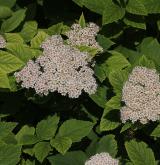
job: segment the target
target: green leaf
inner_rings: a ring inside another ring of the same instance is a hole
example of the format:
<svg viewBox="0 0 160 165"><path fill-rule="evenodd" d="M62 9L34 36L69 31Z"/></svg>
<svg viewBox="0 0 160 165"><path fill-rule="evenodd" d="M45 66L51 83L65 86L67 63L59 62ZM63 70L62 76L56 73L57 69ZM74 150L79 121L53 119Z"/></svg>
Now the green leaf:
<svg viewBox="0 0 160 165"><path fill-rule="evenodd" d="M111 156L115 157L117 153L117 143L115 139L115 136L113 135L106 135L108 136L103 136L98 143L97 153L106 152L108 152Z"/></svg>
<svg viewBox="0 0 160 165"><path fill-rule="evenodd" d="M130 159L133 163L135 165L156 165L156 164L153 151L149 148L148 148L147 144L146 144L143 142L136 142L135 140L131 140L133 141L127 142L126 141L125 145L128 155Z"/></svg>
<svg viewBox="0 0 160 165"><path fill-rule="evenodd" d="M11 132L9 132L6 136L1 139L5 144L12 144L16 145L17 143L17 142L15 138L15 134Z"/></svg>
<svg viewBox="0 0 160 165"><path fill-rule="evenodd" d="M128 79L128 75L129 73L125 70L120 70L118 71L114 71L109 74L109 80L114 89L114 92L117 94L121 94L122 89L124 84L127 80Z"/></svg>
<svg viewBox="0 0 160 165"><path fill-rule="evenodd" d="M116 39L120 37L124 32L124 24L123 26L121 21L117 21L119 22L114 22L110 24L108 24L102 27L101 33L105 35L107 38L115 40Z"/></svg>
<svg viewBox="0 0 160 165"><path fill-rule="evenodd" d="M85 18L83 13L82 13L79 20L79 23L82 28L86 27L86 23Z"/></svg>
<svg viewBox="0 0 160 165"><path fill-rule="evenodd" d="M40 141L40 139L39 139L34 135L22 135L24 136L20 137L19 142L20 145L31 145L36 143Z"/></svg>
<svg viewBox="0 0 160 165"><path fill-rule="evenodd" d="M28 147L23 149L23 153L27 154L31 156L35 155L34 154L33 148L30 148L27 146ZM33 147L33 146L32 145L32 147Z"/></svg>
<svg viewBox="0 0 160 165"><path fill-rule="evenodd" d="M10 90L11 92L15 92L18 91L18 88L15 76L13 75L9 76L8 77L10 86Z"/></svg>
<svg viewBox="0 0 160 165"><path fill-rule="evenodd" d="M148 58L152 60L159 65L159 62L156 60L160 58L160 45L158 41L156 41L158 40L150 37L147 38L145 38L142 42L139 48L141 53L142 54L143 54Z"/></svg>
<svg viewBox="0 0 160 165"><path fill-rule="evenodd" d="M92 11L102 15L105 8L108 2L108 0L83 0L82 3L85 7Z"/></svg>
<svg viewBox="0 0 160 165"><path fill-rule="evenodd" d="M53 25L46 30L48 31L46 31L48 35L52 35L61 34L61 33L63 29L63 23L59 23L55 25Z"/></svg>
<svg viewBox="0 0 160 165"><path fill-rule="evenodd" d="M97 37L97 41L102 48L103 46L104 51L108 49L113 45L114 45L114 42L107 38L103 35L98 34Z"/></svg>
<svg viewBox="0 0 160 165"><path fill-rule="evenodd" d="M33 57L37 58L38 57L41 55L42 55L42 51L38 49L31 49L29 50L33 53L31 53Z"/></svg>
<svg viewBox="0 0 160 165"><path fill-rule="evenodd" d="M7 74L1 71L0 72L0 88L4 88L8 89L6 88L10 89L10 85L9 80Z"/></svg>
<svg viewBox="0 0 160 165"><path fill-rule="evenodd" d="M11 133L14 128L15 128L17 124L12 122L0 122L0 139L4 138L5 137L10 133Z"/></svg>
<svg viewBox="0 0 160 165"><path fill-rule="evenodd" d="M101 83L107 78L109 69L108 70L108 65L107 67L106 63L101 63L103 64L96 64L94 68L94 71L96 76L99 80Z"/></svg>
<svg viewBox="0 0 160 165"><path fill-rule="evenodd" d="M32 161L28 159L26 160L22 160L22 164L20 165L35 165L35 161Z"/></svg>
<svg viewBox="0 0 160 165"><path fill-rule="evenodd" d="M147 10L148 13L151 14L155 14L160 13L160 1L158 0L140 0L142 1L144 5Z"/></svg>
<svg viewBox="0 0 160 165"><path fill-rule="evenodd" d="M121 95L115 95L117 96L113 96L109 101L108 100L105 107L108 107L112 109L120 109L121 105Z"/></svg>
<svg viewBox="0 0 160 165"><path fill-rule="evenodd" d="M15 145L0 145L0 164L3 165L15 165L19 162L21 153L21 146Z"/></svg>
<svg viewBox="0 0 160 165"><path fill-rule="evenodd" d="M3 22L1 26L1 30L4 32L8 32L12 31L17 28L24 19L25 18L25 14L26 10L25 9L21 9L19 10L14 13L13 13L12 17L11 17Z"/></svg>
<svg viewBox="0 0 160 165"><path fill-rule="evenodd" d="M91 95L90 96L91 99L99 106L103 108L105 107L106 102L107 88L104 86L100 87L98 87L96 93Z"/></svg>
<svg viewBox="0 0 160 165"><path fill-rule="evenodd" d="M119 110L109 110L111 109L107 107L107 108L104 109L103 115L100 122L100 131L108 131L116 129L121 123L119 121Z"/></svg>
<svg viewBox="0 0 160 165"><path fill-rule="evenodd" d="M142 1L140 0L129 0L129 2L127 4L126 8L127 12L132 13L130 14L144 15L144 16L147 15L147 11Z"/></svg>
<svg viewBox="0 0 160 165"><path fill-rule="evenodd" d="M115 51L111 51L109 52L112 54L111 58L110 56L106 62L107 66L108 65L109 72L114 71L118 70L117 71L127 67L130 67L131 65L127 59L122 54Z"/></svg>
<svg viewBox="0 0 160 165"><path fill-rule="evenodd" d="M8 17L12 15L12 10L8 7L4 6L0 6L0 19L3 19Z"/></svg>
<svg viewBox="0 0 160 165"><path fill-rule="evenodd" d="M25 126L24 125L18 133L17 133L15 137L19 144L23 145L27 145L34 144L40 140L35 136L34 137L35 129L34 127L30 127L26 125Z"/></svg>
<svg viewBox="0 0 160 165"><path fill-rule="evenodd" d="M89 145L85 151L88 157L90 157L96 154L97 153L98 143L97 141L93 140Z"/></svg>
<svg viewBox="0 0 160 165"><path fill-rule="evenodd" d="M37 3L42 6L43 6L43 1L45 0L37 0Z"/></svg>
<svg viewBox="0 0 160 165"><path fill-rule="evenodd" d="M83 7L83 0L71 0L81 7Z"/></svg>
<svg viewBox="0 0 160 165"><path fill-rule="evenodd" d="M151 136L158 137L160 137L160 124L152 131Z"/></svg>
<svg viewBox="0 0 160 165"><path fill-rule="evenodd" d="M90 157L96 154L97 154L97 150L96 152L97 146L97 142L93 141L92 141L86 149L85 152L88 157Z"/></svg>
<svg viewBox="0 0 160 165"><path fill-rule="evenodd" d="M35 128L34 127L30 127L26 125L24 125L16 135L15 137L18 142L20 142L20 140L23 136L28 135L34 135L35 131Z"/></svg>
<svg viewBox="0 0 160 165"><path fill-rule="evenodd" d="M92 123L97 123L98 117L96 117L87 110L84 105L81 105L81 109L80 110L84 112L88 117L89 118L94 122Z"/></svg>
<svg viewBox="0 0 160 165"><path fill-rule="evenodd" d="M70 120L65 121L61 126L58 133L57 137L67 137L71 139L73 143L74 142L78 142L84 137L88 135L92 129L94 125L92 122L79 120L74 119L70 119Z"/></svg>
<svg viewBox="0 0 160 165"><path fill-rule="evenodd" d="M106 104L106 106L103 113L100 124L100 130L103 131L107 131L112 130L116 128L120 125L119 118L119 110L121 106L121 96L119 95L115 95L117 96L113 96Z"/></svg>
<svg viewBox="0 0 160 165"><path fill-rule="evenodd" d="M0 4L3 6L7 6L7 7L11 8L15 5L16 1L17 0L0 0Z"/></svg>
<svg viewBox="0 0 160 165"><path fill-rule="evenodd" d="M122 46L119 46L116 48L116 52L117 51L121 53L127 58L128 58L130 63L132 64L133 63L138 59L140 58L142 54L140 52L132 50Z"/></svg>
<svg viewBox="0 0 160 165"><path fill-rule="evenodd" d="M49 142L40 142L36 144L33 149L35 156L37 159L38 160L42 163L43 161L47 156L51 150L51 148Z"/></svg>
<svg viewBox="0 0 160 165"><path fill-rule="evenodd" d="M126 162L126 164L124 165L135 165L131 162Z"/></svg>
<svg viewBox="0 0 160 165"><path fill-rule="evenodd" d="M21 30L20 34L23 38L25 41L25 42L29 42L33 37L34 39L34 37L37 33L38 29L37 31L38 25L36 21L27 21L29 22L25 22L25 23L22 30Z"/></svg>
<svg viewBox="0 0 160 165"><path fill-rule="evenodd" d="M76 46L76 48L77 48L82 52L88 52L92 57L92 58L102 50L89 46L82 45L80 46Z"/></svg>
<svg viewBox="0 0 160 165"><path fill-rule="evenodd" d="M92 130L87 137L91 140L93 141L97 141L99 139L98 135L93 131L95 130Z"/></svg>
<svg viewBox="0 0 160 165"><path fill-rule="evenodd" d="M112 2L112 0L109 0L103 12L103 16L102 19L103 25L115 22L123 18L125 14L125 9Z"/></svg>
<svg viewBox="0 0 160 165"><path fill-rule="evenodd" d="M153 61L148 59L146 56L142 55L135 63L135 65L139 66L143 66L148 68L155 69L156 68L154 62Z"/></svg>
<svg viewBox="0 0 160 165"><path fill-rule="evenodd" d="M121 133L129 129L132 125L132 123L127 122L127 124L126 122L122 128L120 133Z"/></svg>
<svg viewBox="0 0 160 165"><path fill-rule="evenodd" d="M34 55L36 55L34 51L32 50L34 49L29 48L27 45L15 43L8 43L6 49L7 47L7 50L17 57L25 63L29 62L27 61L33 58L33 57L37 57Z"/></svg>
<svg viewBox="0 0 160 165"><path fill-rule="evenodd" d="M66 32L70 31L71 29L69 26L65 25L64 24L61 32L61 34L66 35Z"/></svg>
<svg viewBox="0 0 160 165"><path fill-rule="evenodd" d="M52 139L50 143L51 143L52 147L53 147L60 153L64 155L69 149L70 148L72 144L72 140L70 138L66 137L57 137L59 138Z"/></svg>
<svg viewBox="0 0 160 165"><path fill-rule="evenodd" d="M128 15L123 19L125 20L123 20L126 25L136 28L140 29L144 29L145 31L146 27L145 21L144 17L135 15Z"/></svg>
<svg viewBox="0 0 160 165"><path fill-rule="evenodd" d="M31 47L34 48L40 48L41 43L48 37L48 34L43 31L38 31L38 33L31 41Z"/></svg>
<svg viewBox="0 0 160 165"><path fill-rule="evenodd" d="M23 38L17 33L5 33L5 37L6 41L12 43L16 43L23 44L24 42Z"/></svg>
<svg viewBox="0 0 160 165"><path fill-rule="evenodd" d="M9 53L4 51L0 51L0 70L4 72L5 73L10 73L17 70L17 69L21 68L24 64L22 61L13 55Z"/></svg>
<svg viewBox="0 0 160 165"><path fill-rule="evenodd" d="M51 164L52 165L84 165L87 158L85 154L86 153L84 153L81 151L74 151L72 152L67 152L64 156L59 154L57 155L48 157L48 159Z"/></svg>
<svg viewBox="0 0 160 165"><path fill-rule="evenodd" d="M55 134L58 126L59 121L59 117L55 115L55 116L52 117L50 116L45 120L40 121L37 125L36 128L36 133L39 138L40 139L44 140L48 140L54 137Z"/></svg>

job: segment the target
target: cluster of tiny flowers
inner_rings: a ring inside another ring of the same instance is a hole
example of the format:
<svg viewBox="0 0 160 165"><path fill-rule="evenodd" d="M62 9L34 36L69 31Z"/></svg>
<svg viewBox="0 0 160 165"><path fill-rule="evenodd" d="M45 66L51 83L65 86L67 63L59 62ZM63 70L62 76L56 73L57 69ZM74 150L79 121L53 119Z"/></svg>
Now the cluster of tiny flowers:
<svg viewBox="0 0 160 165"><path fill-rule="evenodd" d="M74 24L71 26L71 30L67 32L66 31L66 35L68 38L68 44L71 44L73 46L80 46L85 45L83 46L88 46L99 49L101 51L103 51L103 49L98 43L95 38L96 38L97 33L99 32L99 28L96 24L92 23L89 23L86 27L82 28L79 24Z"/></svg>
<svg viewBox="0 0 160 165"><path fill-rule="evenodd" d="M91 157L90 158L90 159L85 162L85 165L118 165L119 161L117 159L113 159L109 154L110 153L108 153L102 152L104 153L97 154Z"/></svg>
<svg viewBox="0 0 160 165"><path fill-rule="evenodd" d="M149 69L145 67L143 67L137 66L139 67L135 67L129 77L128 81L124 84L122 92L122 101L126 102L125 103L125 106L121 108L121 119L124 124L127 120L131 120L134 124L134 122L139 121L143 124L147 123L149 120L154 121L159 120L160 118L160 88L159 75L156 71L155 69Z"/></svg>
<svg viewBox="0 0 160 165"><path fill-rule="evenodd" d="M43 55L39 57L34 61L30 60L24 68L20 71L15 73L16 80L20 83L21 81L21 86L25 88L31 88L35 89L36 93L40 95L46 95L50 92L58 91L62 95L67 95L71 98L78 98L81 94L83 90L89 94L92 94L96 92L97 86L96 80L93 76L94 72L89 66L88 60L89 53L81 52L77 49L63 43L63 38L59 35L55 35L48 38L43 42L41 46L43 49Z"/></svg>
<svg viewBox="0 0 160 165"><path fill-rule="evenodd" d="M6 41L2 35L0 35L0 48L5 48L6 46Z"/></svg>

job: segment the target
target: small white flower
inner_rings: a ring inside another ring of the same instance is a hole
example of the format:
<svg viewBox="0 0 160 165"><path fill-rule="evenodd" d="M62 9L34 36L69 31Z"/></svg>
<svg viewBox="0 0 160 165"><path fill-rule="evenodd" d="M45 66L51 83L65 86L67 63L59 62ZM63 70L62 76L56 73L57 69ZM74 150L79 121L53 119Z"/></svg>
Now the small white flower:
<svg viewBox="0 0 160 165"><path fill-rule="evenodd" d="M116 159L112 158L109 154L109 153L102 152L102 153L94 155L95 156L90 157L90 159L85 162L85 165L118 165L119 161Z"/></svg>
<svg viewBox="0 0 160 165"><path fill-rule="evenodd" d="M139 121L144 124L148 122L149 120L154 121L159 120L160 118L160 88L159 75L156 71L155 69L149 69L145 67L135 67L129 77L128 81L124 84L122 92L122 101L126 102L125 103L125 106L121 108L121 119L124 124L127 120L131 120L134 124L134 122Z"/></svg>
<svg viewBox="0 0 160 165"><path fill-rule="evenodd" d="M2 35L0 35L0 48L5 48L6 46L6 41Z"/></svg>
<svg viewBox="0 0 160 165"><path fill-rule="evenodd" d="M22 87L27 88L31 88L35 89L36 93L40 95L48 95L49 92L57 91L63 95L67 95L72 98L78 98L81 94L83 90L89 94L92 94L96 92L97 86L96 80L93 76L94 72L89 66L88 59L89 54L84 52L80 52L79 50L68 45L64 45L62 37L58 35L52 36L42 43L43 52L43 56L38 57L35 61L29 61L25 67L20 71L15 73L15 75L17 82L21 82Z"/></svg>
<svg viewBox="0 0 160 165"><path fill-rule="evenodd" d="M95 38L96 38L97 34L99 31L99 27L94 23L89 23L86 27L82 28L81 27L79 24L74 24L71 26L71 30L66 33L66 34L68 38L68 43L72 45L73 46L80 46L82 45L87 46L91 46L91 47L99 49L101 51L103 51L103 49L98 43Z"/></svg>

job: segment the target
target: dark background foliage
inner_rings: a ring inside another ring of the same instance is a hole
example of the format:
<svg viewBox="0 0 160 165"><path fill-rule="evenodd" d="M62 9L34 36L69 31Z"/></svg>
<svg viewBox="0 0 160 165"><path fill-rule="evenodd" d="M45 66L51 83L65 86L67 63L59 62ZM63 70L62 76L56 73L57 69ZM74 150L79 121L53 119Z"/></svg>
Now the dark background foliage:
<svg viewBox="0 0 160 165"><path fill-rule="evenodd" d="M15 29L11 33L15 33L20 31L26 21L34 20L38 22L38 29L46 29L55 24L62 22L66 25L70 26L77 20L78 20L83 11L86 22L95 22L101 27L100 34L104 36L106 39L103 46L107 49L104 53L94 57L97 63L95 67L95 73L97 77L97 81L102 90L102 91L93 98L83 93L78 99L69 99L68 97L64 97L57 93L53 93L43 98L34 94L34 91L22 89L14 92L2 89L0 95L0 118L2 122L16 122L17 126L12 130L15 136L24 125L36 128L37 124L48 117L57 114L60 118L58 126L62 125L67 120L74 119L93 122L94 126L90 134L86 136L72 145L69 151L84 151L88 157L94 153L95 155L96 147L103 148L98 146L102 139L104 139L105 143L100 145L107 145L112 144L111 148L113 149L117 142L116 153L112 156L119 158L122 164L132 165L130 164L141 165L135 163L125 146L125 142L135 139L138 141L145 142L152 150L147 150L145 144L144 147L149 154L151 164L145 164L150 165L155 164L154 155L156 160L160 160L160 151L159 147L160 143L159 138L159 130L153 134L153 130L159 126L158 122L155 123L151 122L145 125L138 123L134 124L128 123L125 125L120 122L120 117L118 105L121 102L115 102L113 106L109 112L105 113L106 103L109 100L115 95L114 86L110 80L106 70L113 66L104 65L107 59L113 55L112 50L115 50L123 54L123 56L131 65L135 65L135 61L141 59L141 55L145 55L148 59L144 62L146 66L147 60L152 60L158 71L160 65L155 59L159 61L160 47L159 43L160 37L160 27L159 23L160 19L160 12L157 13L150 11L147 15L130 13L128 8L125 15L108 23L104 22L103 19L104 15L92 10L88 5L84 4L81 7L71 0L46 0L42 1L30 0L18 0L12 10L16 11L20 8L27 8L26 17L24 21ZM33 144L30 141L28 145L23 145L21 157L19 164L26 165L43 164L41 165L53 164L52 159L60 162L58 157L51 157L59 153L54 149L49 151L43 161L38 161L39 158L25 149L33 148ZM116 0L112 2L119 7L127 8L127 1ZM131 25L125 22L125 18L134 20ZM101 124L103 119L107 120L107 124L101 128ZM123 70L129 66L120 66L119 70ZM68 160L66 157L60 156L60 159ZM49 143L47 138L41 141ZM145 40L150 36L149 41ZM0 164L1 162L1 152L0 154ZM142 156L144 159L147 154ZM64 164L54 164L57 165L66 165ZM160 5L158 1L156 5ZM73 164L65 164L69 165Z"/></svg>

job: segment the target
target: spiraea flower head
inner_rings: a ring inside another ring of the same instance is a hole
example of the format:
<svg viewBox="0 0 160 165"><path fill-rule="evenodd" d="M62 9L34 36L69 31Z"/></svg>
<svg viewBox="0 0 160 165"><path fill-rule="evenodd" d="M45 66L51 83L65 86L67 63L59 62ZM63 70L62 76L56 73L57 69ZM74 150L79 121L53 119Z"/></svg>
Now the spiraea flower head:
<svg viewBox="0 0 160 165"><path fill-rule="evenodd" d="M97 33L99 32L99 26L94 23L88 23L88 25L87 26L83 28L78 24L74 24L71 26L71 30L67 32L66 31L66 35L68 38L68 43L72 45L73 46L88 46L101 50L99 51L103 51L103 49L98 43L96 40Z"/></svg>
<svg viewBox="0 0 160 165"><path fill-rule="evenodd" d="M5 48L6 46L6 41L2 35L0 35L0 48Z"/></svg>
<svg viewBox="0 0 160 165"><path fill-rule="evenodd" d="M98 154L97 154L91 157L90 158L90 159L85 162L85 165L118 165L119 161L116 159L112 158L109 154L110 153L103 152Z"/></svg>
<svg viewBox="0 0 160 165"><path fill-rule="evenodd" d="M124 84L122 92L122 101L124 101L126 105L121 108L121 119L124 124L127 120L131 120L134 124L134 122L139 121L144 124L148 122L149 120L154 121L159 120L160 118L160 88L159 75L155 69L149 69L145 67L136 66L133 70L129 77L128 81Z"/></svg>
<svg viewBox="0 0 160 165"><path fill-rule="evenodd" d="M50 92L58 91L62 95L67 95L71 98L78 98L81 94L83 90L89 94L92 94L96 92L97 84L95 79L93 75L94 71L90 67L89 63L87 61L89 54L84 52L81 52L77 49L63 43L63 38L59 35L55 35L46 39L42 44L43 51L43 55L39 57L34 61L29 61L25 67L20 71L15 73L15 75L17 82L21 82L22 87L27 88L31 88L35 89L36 93L40 95L46 95Z"/></svg>

